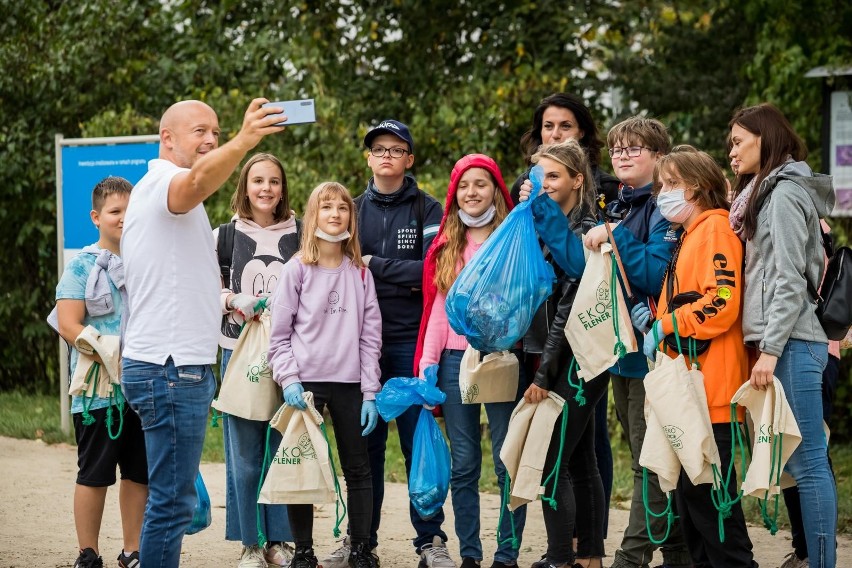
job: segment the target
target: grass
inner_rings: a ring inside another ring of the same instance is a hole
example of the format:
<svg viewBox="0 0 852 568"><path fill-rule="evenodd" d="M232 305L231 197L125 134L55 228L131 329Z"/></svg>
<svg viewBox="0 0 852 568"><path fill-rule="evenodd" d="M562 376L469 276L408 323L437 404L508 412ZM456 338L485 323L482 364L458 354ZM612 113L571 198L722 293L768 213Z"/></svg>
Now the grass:
<svg viewBox="0 0 852 568"><path fill-rule="evenodd" d="M68 435L62 434L60 424L60 408L58 397L54 395L31 395L18 392L0 392L0 436L28 439L40 439L47 443L75 443L73 431ZM852 457L852 443L832 446L831 455L836 478L839 511L838 520L838 533L852 534ZM612 499L613 506L628 507L633 487L630 454L614 415L613 405L610 404L610 429L614 460L614 479ZM406 482L404 461L394 423L391 423L387 446L385 473L385 481ZM489 436L482 437L482 474L480 480L480 491L498 494ZM222 427L213 428L209 422L202 457L205 462L224 462ZM746 497L743 502L747 521L756 525L762 525L757 498ZM790 528L782 498L779 507L778 526L785 528ZM329 428L329 435L336 459L336 450L333 429Z"/></svg>

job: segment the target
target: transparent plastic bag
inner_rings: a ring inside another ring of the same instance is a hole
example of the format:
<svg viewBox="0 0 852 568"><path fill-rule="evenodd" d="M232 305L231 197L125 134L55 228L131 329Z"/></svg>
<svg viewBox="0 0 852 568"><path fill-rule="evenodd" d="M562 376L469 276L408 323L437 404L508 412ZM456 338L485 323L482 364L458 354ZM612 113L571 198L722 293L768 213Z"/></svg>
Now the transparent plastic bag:
<svg viewBox="0 0 852 568"><path fill-rule="evenodd" d="M446 298L446 310L449 324L456 333L465 336L470 345L481 351L490 352L508 350L525 334L538 308L551 293L555 276L552 266L545 261L534 226L530 205L541 189L543 172L540 166L535 166L530 173L533 190L529 199L515 207L458 275Z"/></svg>
<svg viewBox="0 0 852 568"><path fill-rule="evenodd" d="M195 481L195 487L197 498L192 521L190 525L186 530L187 535L195 534L210 526L212 522L212 514L210 498L202 477L199 471Z"/></svg>
<svg viewBox="0 0 852 568"><path fill-rule="evenodd" d="M447 395L436 387L438 365L432 365L424 370L425 380L417 377L399 377L388 380L376 397L377 410L382 417L387 423L400 415L413 405L420 405L424 404L435 406L443 403Z"/></svg>
<svg viewBox="0 0 852 568"><path fill-rule="evenodd" d="M448 445L436 420L428 409L423 408L420 413L413 438L412 463L409 479L409 496L412 504L420 517L425 520L432 518L442 507L448 494L450 478L450 455Z"/></svg>

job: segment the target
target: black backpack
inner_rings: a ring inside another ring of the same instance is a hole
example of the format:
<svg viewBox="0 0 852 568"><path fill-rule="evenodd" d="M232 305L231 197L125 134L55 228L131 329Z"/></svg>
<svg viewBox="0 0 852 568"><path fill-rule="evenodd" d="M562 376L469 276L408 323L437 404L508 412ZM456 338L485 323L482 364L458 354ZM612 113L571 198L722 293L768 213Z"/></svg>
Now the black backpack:
<svg viewBox="0 0 852 568"><path fill-rule="evenodd" d="M223 287L231 288L231 269L236 228L236 220L220 225L218 234L217 249L218 260ZM302 224L300 219L296 219L296 234L297 242L300 242Z"/></svg>
<svg viewBox="0 0 852 568"><path fill-rule="evenodd" d="M822 232L823 247L829 260L822 285L819 294L814 285L808 279L807 284L809 292L817 301L816 314L829 340L840 340L844 338L852 325L852 250L848 247L841 247L834 251L833 238L827 232Z"/></svg>

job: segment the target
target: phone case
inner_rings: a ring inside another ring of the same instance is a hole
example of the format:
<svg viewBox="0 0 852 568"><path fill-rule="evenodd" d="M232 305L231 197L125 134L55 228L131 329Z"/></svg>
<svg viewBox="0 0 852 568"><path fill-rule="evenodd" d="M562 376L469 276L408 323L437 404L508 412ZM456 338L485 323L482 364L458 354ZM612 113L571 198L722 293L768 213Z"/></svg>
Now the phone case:
<svg viewBox="0 0 852 568"><path fill-rule="evenodd" d="M275 124L279 126L288 126L292 125L312 123L316 122L314 99L297 100L272 102L262 105L265 107L270 106L282 108L288 120ZM279 115L269 115L273 117Z"/></svg>

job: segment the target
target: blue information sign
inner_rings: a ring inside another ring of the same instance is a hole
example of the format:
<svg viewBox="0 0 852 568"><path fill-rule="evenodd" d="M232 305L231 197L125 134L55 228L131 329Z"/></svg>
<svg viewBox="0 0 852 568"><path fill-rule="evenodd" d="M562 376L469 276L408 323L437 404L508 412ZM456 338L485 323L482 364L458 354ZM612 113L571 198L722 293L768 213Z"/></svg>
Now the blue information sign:
<svg viewBox="0 0 852 568"><path fill-rule="evenodd" d="M62 146L61 152L62 184L62 204L64 249L78 249L98 241L98 233L90 218L92 190L99 181L108 176L121 176L135 185L147 171L147 162L157 157L159 149L159 142L148 143L127 143L96 145Z"/></svg>

